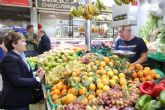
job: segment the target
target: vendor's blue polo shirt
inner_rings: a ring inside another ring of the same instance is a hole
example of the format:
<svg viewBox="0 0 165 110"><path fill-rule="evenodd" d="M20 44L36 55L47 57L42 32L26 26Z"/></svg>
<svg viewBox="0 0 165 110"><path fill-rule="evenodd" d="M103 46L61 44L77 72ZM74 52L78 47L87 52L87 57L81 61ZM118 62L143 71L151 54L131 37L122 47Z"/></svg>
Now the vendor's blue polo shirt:
<svg viewBox="0 0 165 110"><path fill-rule="evenodd" d="M125 41L120 39L116 42L115 46L115 50L123 50L135 52L136 54L129 57L129 61L132 63L137 61L140 57L141 54L148 51L147 47L143 39L138 37L134 37L133 39L129 41Z"/></svg>

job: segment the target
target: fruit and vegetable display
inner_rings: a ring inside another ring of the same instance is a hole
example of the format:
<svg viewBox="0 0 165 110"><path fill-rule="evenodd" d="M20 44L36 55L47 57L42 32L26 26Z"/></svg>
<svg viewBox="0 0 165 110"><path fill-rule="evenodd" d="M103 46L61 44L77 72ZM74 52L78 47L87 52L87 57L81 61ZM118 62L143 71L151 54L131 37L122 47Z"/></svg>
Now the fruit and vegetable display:
<svg viewBox="0 0 165 110"><path fill-rule="evenodd" d="M139 64L131 64L125 59L121 58L116 55L108 56L108 57L93 53L87 53L82 56L78 56L76 49L63 49L58 51L53 51L47 52L37 57L32 57L28 59L33 64L37 64L43 68L46 72L45 77L45 83L50 86L48 89L47 95L51 97L49 100L54 104L58 105L58 110L135 110L135 103L137 108L143 108L144 104L140 104L144 101L139 101L141 98L144 100L154 99L146 105L145 110L148 110L149 105L155 103L153 107L157 108L162 107L162 103L164 103L164 79L158 83L152 82L155 80L160 78L160 75L156 73L156 71L148 67L144 67ZM150 98L144 99L140 95L149 95ZM159 99L155 98L159 96Z"/></svg>
<svg viewBox="0 0 165 110"><path fill-rule="evenodd" d="M123 4L127 4L126 5L131 3L132 4L138 1L136 0L114 0L115 3L120 6Z"/></svg>
<svg viewBox="0 0 165 110"><path fill-rule="evenodd" d="M106 10L106 6L104 5L103 0L96 0L96 2L94 3L89 3L84 6L80 5L77 9L77 7L72 7L70 11L70 15L73 17L82 17L87 20L91 20L94 19L94 16L98 16L99 15L101 10Z"/></svg>

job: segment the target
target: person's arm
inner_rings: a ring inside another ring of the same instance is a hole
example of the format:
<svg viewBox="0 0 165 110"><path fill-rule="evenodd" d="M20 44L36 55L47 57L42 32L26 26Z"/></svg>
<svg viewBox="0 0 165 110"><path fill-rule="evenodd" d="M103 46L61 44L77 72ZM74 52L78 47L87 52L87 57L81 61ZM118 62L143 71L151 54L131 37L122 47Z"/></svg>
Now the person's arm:
<svg viewBox="0 0 165 110"><path fill-rule="evenodd" d="M21 77L20 73L21 75L21 73L19 65L16 60L12 59L13 58L8 58L8 61L5 62L3 66L4 71L3 69L3 71L9 81L12 84L16 87L35 87L39 82L35 79L37 78L25 78Z"/></svg>
<svg viewBox="0 0 165 110"><path fill-rule="evenodd" d="M139 59L135 62L132 64L142 64L147 61L148 57L147 59L147 52L145 52L141 54Z"/></svg>

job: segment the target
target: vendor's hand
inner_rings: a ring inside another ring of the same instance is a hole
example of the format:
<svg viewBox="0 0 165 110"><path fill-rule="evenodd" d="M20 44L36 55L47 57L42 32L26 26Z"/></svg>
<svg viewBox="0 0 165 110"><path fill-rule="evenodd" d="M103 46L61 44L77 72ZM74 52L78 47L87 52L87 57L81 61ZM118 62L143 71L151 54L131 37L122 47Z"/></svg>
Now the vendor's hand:
<svg viewBox="0 0 165 110"><path fill-rule="evenodd" d="M42 68L39 68L36 73L37 75L40 79L41 80L44 78L45 72Z"/></svg>

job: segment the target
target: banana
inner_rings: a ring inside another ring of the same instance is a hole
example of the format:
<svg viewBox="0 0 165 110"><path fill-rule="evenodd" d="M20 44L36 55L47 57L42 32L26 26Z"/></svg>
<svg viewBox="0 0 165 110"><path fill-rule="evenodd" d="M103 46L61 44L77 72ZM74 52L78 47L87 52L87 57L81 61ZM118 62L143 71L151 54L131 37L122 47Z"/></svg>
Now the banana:
<svg viewBox="0 0 165 110"><path fill-rule="evenodd" d="M80 10L78 10L74 7L72 7L71 10L72 14L77 16L74 17L80 17L81 15L82 14L78 11Z"/></svg>
<svg viewBox="0 0 165 110"><path fill-rule="evenodd" d="M120 6L122 5L122 1L120 0L114 0L115 3Z"/></svg>
<svg viewBox="0 0 165 110"><path fill-rule="evenodd" d="M106 6L104 4L102 0L97 0L100 7L102 9L106 10Z"/></svg>
<svg viewBox="0 0 165 110"><path fill-rule="evenodd" d="M99 0L96 0L96 4L95 2L97 8L100 10L101 10L101 7L98 1Z"/></svg>
<svg viewBox="0 0 165 110"><path fill-rule="evenodd" d="M88 9L85 10L85 15L87 19L88 21L88 19L91 20L93 19L93 16L89 14L91 13L88 12Z"/></svg>
<svg viewBox="0 0 165 110"><path fill-rule="evenodd" d="M71 11L70 10L70 14L72 17L76 17L76 15Z"/></svg>
<svg viewBox="0 0 165 110"><path fill-rule="evenodd" d="M129 4L130 3L129 0L123 0L121 1L125 4Z"/></svg>
<svg viewBox="0 0 165 110"><path fill-rule="evenodd" d="M83 10L83 6L81 4L78 8L78 10L81 14L82 16Z"/></svg>
<svg viewBox="0 0 165 110"><path fill-rule="evenodd" d="M104 0L100 0L101 5L103 10L106 10L106 7L103 1Z"/></svg>
<svg viewBox="0 0 165 110"><path fill-rule="evenodd" d="M90 2L87 6L88 11L91 15L95 16L99 14L99 11L95 5L91 3Z"/></svg>
<svg viewBox="0 0 165 110"><path fill-rule="evenodd" d="M88 5L87 3L87 9L89 13L89 14L94 15L95 15L95 10L94 12L93 4L89 3Z"/></svg>

